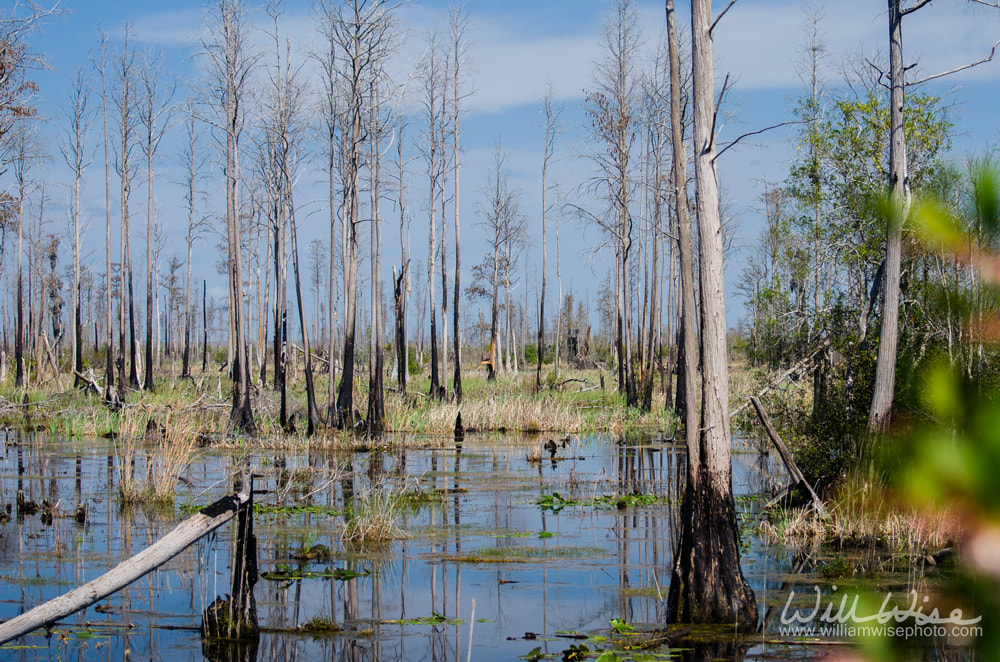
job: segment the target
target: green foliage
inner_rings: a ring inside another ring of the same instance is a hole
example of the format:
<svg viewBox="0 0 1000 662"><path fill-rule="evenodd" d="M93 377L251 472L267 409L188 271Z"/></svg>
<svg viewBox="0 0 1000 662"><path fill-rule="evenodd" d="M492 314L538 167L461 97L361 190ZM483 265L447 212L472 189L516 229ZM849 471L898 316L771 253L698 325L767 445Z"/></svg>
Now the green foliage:
<svg viewBox="0 0 1000 662"><path fill-rule="evenodd" d="M544 659L545 655L542 651L541 647L539 646L532 649L524 658L530 662L536 662L540 660Z"/></svg>
<svg viewBox="0 0 1000 662"><path fill-rule="evenodd" d="M852 576L853 572L853 568L843 555L839 555L828 562L821 562L818 566L818 570L821 576L825 579L839 579Z"/></svg>
<svg viewBox="0 0 1000 662"><path fill-rule="evenodd" d="M538 357L538 352L537 345L533 344L526 344L523 349L524 361L528 367L537 365Z"/></svg>
<svg viewBox="0 0 1000 662"><path fill-rule="evenodd" d="M542 510L548 510L554 513L558 513L564 508L568 506L580 505L580 502L562 497L558 492L554 492L550 495L544 494L535 502L540 505Z"/></svg>
<svg viewBox="0 0 1000 662"><path fill-rule="evenodd" d="M749 362L778 370L815 353L824 340L830 342L829 350L813 357L813 403L802 403L786 417L784 428L776 421L808 479L821 488L832 484L866 452L864 439L872 388L881 312L879 296L869 303L872 286L881 275L888 214L884 192L889 180L889 109L884 91L842 100L829 104L808 95L799 100L795 113L805 122L798 138L799 158L791 167L783 186L767 185L762 200L767 225L755 252L749 257L741 286L751 315L744 345ZM904 253L896 407L906 410L919 406L918 370L945 345L952 359L964 354L956 342L971 310L983 302L982 291L959 294L954 286L964 277L939 257L908 249ZM938 97L918 94L907 96L906 132L910 182L915 194L933 190L946 210L959 206L968 189L986 190L988 178L964 178L943 165L942 156L950 143L951 125ZM951 227L952 213L935 216L938 227L950 227L953 241L963 238L970 227L997 227L970 219L983 214L968 213ZM975 362L974 371L985 367L982 350ZM984 210L997 208L988 202L975 205ZM868 320L863 335L859 320Z"/></svg>
<svg viewBox="0 0 1000 662"><path fill-rule="evenodd" d="M613 633L622 635L634 633L636 628L625 620L614 618L616 619L610 619L610 623Z"/></svg>
<svg viewBox="0 0 1000 662"><path fill-rule="evenodd" d="M982 617L981 637L974 638L975 656L994 660L1000 656L1000 633L988 625L1000 617L1000 568L995 551L1000 532L1000 496L996 489L996 477L1000 469L1000 390L993 369L967 363L960 345L979 346L979 353L985 350L982 335L995 342L1000 339L996 330L985 325L970 342L938 347L924 361L909 370L914 402L902 425L896 425L896 436L880 438L875 448L878 473L906 501L930 515L959 511L964 542L963 570L949 577L939 589L964 608L967 615ZM996 280L1000 262L995 241L1000 209L1000 190L994 170L983 168L971 171L971 207L961 211L941 197L915 205L911 223L918 236L940 257L952 256L972 261L987 279ZM994 291L991 296L975 300L978 307L971 312L980 320L995 320L999 306ZM888 641L868 642L886 658L904 659L907 653ZM941 289L956 295L960 289L976 289L976 285L959 278Z"/></svg>
<svg viewBox="0 0 1000 662"><path fill-rule="evenodd" d="M408 371L410 376L417 377L421 375L423 371L422 367L418 360L415 348L411 346L407 347Z"/></svg>
<svg viewBox="0 0 1000 662"><path fill-rule="evenodd" d="M588 659L590 652L590 648L585 644L580 644L576 645L572 645L568 648L562 651L561 662L576 662Z"/></svg>

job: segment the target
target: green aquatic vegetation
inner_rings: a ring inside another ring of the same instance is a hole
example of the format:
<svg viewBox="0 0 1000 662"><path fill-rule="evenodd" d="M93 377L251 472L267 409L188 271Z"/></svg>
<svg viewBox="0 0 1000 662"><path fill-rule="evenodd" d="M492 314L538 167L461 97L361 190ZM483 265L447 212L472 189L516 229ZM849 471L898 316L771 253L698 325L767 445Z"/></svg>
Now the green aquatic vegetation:
<svg viewBox="0 0 1000 662"><path fill-rule="evenodd" d="M623 509L629 507L642 507L663 504L670 504L672 501L669 497L653 494L632 493L625 495L604 495L594 498L592 502L593 506L599 508L612 508Z"/></svg>
<svg viewBox="0 0 1000 662"><path fill-rule="evenodd" d="M551 494L544 494L535 502L544 510L549 510L554 513L558 513L565 507L570 506L581 505L581 502L564 498L556 491Z"/></svg>
<svg viewBox="0 0 1000 662"><path fill-rule="evenodd" d="M561 661L566 662L575 662L588 659L591 651L589 647L585 644L575 644L562 651Z"/></svg>
<svg viewBox="0 0 1000 662"><path fill-rule="evenodd" d="M316 617L298 627L301 632L315 633L331 633L340 632L342 628L337 623L330 619L325 617Z"/></svg>
<svg viewBox="0 0 1000 662"><path fill-rule="evenodd" d="M853 569L851 565L844 556L840 555L828 562L821 562L818 566L818 570L821 576L825 579L838 579L848 577L854 574Z"/></svg>
<svg viewBox="0 0 1000 662"><path fill-rule="evenodd" d="M255 503L254 508L255 515L285 515L308 514L325 515L335 517L342 516L345 512L341 509L311 504L278 505Z"/></svg>
<svg viewBox="0 0 1000 662"><path fill-rule="evenodd" d="M630 634L635 632L635 627L623 619L611 619L610 623L612 630L615 634Z"/></svg>
<svg viewBox="0 0 1000 662"><path fill-rule="evenodd" d="M306 579L332 579L336 581L346 581L360 577L368 576L372 573L367 570L356 571L348 569L332 567L317 571L307 570L302 566L295 568L287 564L279 563L274 571L261 573L260 577L267 581L285 582L285 585L279 587L280 591L296 581Z"/></svg>
<svg viewBox="0 0 1000 662"><path fill-rule="evenodd" d="M606 494L583 501L565 498L556 491L551 494L543 494L534 502L544 510L548 510L556 514L566 507L575 506L587 506L599 509L617 509L621 510L631 507L645 507L671 503L671 499L662 495L634 493L623 495Z"/></svg>
<svg viewBox="0 0 1000 662"><path fill-rule="evenodd" d="M332 560L333 556L332 550L327 546L323 544L314 544L306 543L299 550L290 554L291 557L300 560L314 560L324 562L328 562Z"/></svg>
<svg viewBox="0 0 1000 662"><path fill-rule="evenodd" d="M408 619L392 619L380 621L381 623L386 624L415 625L437 625L441 624L454 625L460 625L465 622L461 619L450 619L436 612L432 611L431 617L420 617Z"/></svg>
<svg viewBox="0 0 1000 662"><path fill-rule="evenodd" d="M539 547L529 546L512 546L508 547L494 547L478 549L473 555L463 557L457 560L472 562L528 562L554 558L564 558L587 559L601 558L607 555L607 551L594 547L560 546Z"/></svg>

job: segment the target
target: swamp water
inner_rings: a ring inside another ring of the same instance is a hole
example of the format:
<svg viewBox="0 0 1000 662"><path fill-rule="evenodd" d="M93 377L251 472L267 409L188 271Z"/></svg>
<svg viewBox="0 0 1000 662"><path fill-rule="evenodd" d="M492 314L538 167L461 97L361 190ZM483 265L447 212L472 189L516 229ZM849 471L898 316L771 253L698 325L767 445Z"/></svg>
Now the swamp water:
<svg viewBox="0 0 1000 662"><path fill-rule="evenodd" d="M592 655L635 628L650 631L663 621L685 458L684 448L650 437L573 437L550 452L542 447L549 437L469 436L458 446L451 439L429 438L425 447L361 453L201 450L180 479L175 506L164 511L140 507L121 510L117 500L118 463L113 442L7 436L0 461L0 508L12 503L11 520L0 525L0 620L6 620L94 578L164 536L189 512L231 491L233 475L249 466L257 476L255 529L261 578L254 589L261 634L257 650L240 653L243 660L455 661L512 660L539 652L558 660L569 647L588 646ZM199 628L203 610L228 591L233 522L129 587L45 630L35 631L0 647L0 659L124 659L205 660ZM811 657L830 649L776 641L779 613L793 589L810 605L815 583L830 589L819 577L817 559L766 543L752 533L775 461L751 452L734 452L733 480L743 532L743 569L757 594L762 616L770 615L769 637L736 654L753 660ZM395 522L406 537L379 544L341 542L345 510L360 512L386 491L395 496ZM653 659L671 659L682 654L663 647L645 652ZM896 573L892 590L905 593L907 577ZM30 502L45 504L55 507L30 514ZM87 508L83 524L73 515L81 504ZM139 457L134 471L143 473L147 458Z"/></svg>

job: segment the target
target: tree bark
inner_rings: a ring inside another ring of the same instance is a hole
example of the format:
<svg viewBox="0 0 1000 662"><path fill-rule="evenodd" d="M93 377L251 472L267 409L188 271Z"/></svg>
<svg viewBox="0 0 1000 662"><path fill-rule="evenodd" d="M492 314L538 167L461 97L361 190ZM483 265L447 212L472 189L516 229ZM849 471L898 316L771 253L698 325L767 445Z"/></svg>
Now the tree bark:
<svg viewBox="0 0 1000 662"><path fill-rule="evenodd" d="M460 71L464 49L464 35L467 17L461 9L455 9L451 16L454 64L453 73L453 129L452 133L454 198L455 262L453 304L453 346L454 362L453 387L456 403L462 404L462 358L461 354L460 311L461 244L460 229L460 161L459 138L460 94L459 88L461 80Z"/></svg>
<svg viewBox="0 0 1000 662"><path fill-rule="evenodd" d="M911 200L907 168L907 159L904 129L905 73L903 60L901 0L888 0L890 57L890 162L889 187L893 210L887 221L885 264L885 283L883 289L882 319L874 385L868 427L870 432L885 432L889 426L894 392L898 336L902 246L902 225L909 211Z"/></svg>
<svg viewBox="0 0 1000 662"><path fill-rule="evenodd" d="M711 0L692 0L692 48L694 115L694 148L697 191L696 203L699 229L702 323L702 423L697 442L689 445L687 482L682 510L682 533L678 552L675 559L668 601L668 620L676 622L729 624L744 632L753 631L757 623L756 600L740 568L739 544L731 477L728 375L723 279L723 248L717 173L715 168L714 117L715 107ZM672 0L666 0L668 18L673 14ZM690 431L692 412L688 411L688 426Z"/></svg>

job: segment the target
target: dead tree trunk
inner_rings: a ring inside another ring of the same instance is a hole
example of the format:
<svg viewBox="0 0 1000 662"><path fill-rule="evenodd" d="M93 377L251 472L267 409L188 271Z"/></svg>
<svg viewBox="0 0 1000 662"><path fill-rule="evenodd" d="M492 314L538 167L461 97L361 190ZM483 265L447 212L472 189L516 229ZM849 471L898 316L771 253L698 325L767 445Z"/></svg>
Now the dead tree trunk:
<svg viewBox="0 0 1000 662"><path fill-rule="evenodd" d="M727 624L741 631L752 631L758 622L755 597L740 568L738 531L732 489L728 401L728 374L723 284L723 248L714 135L714 79L711 0L692 0L692 50L694 114L694 152L696 172L700 259L702 324L702 423L695 442L691 427L693 412L688 410L688 461L687 482L682 510L682 533L674 564L668 598L668 619L673 622ZM673 14L672 0L666 0L668 18Z"/></svg>

